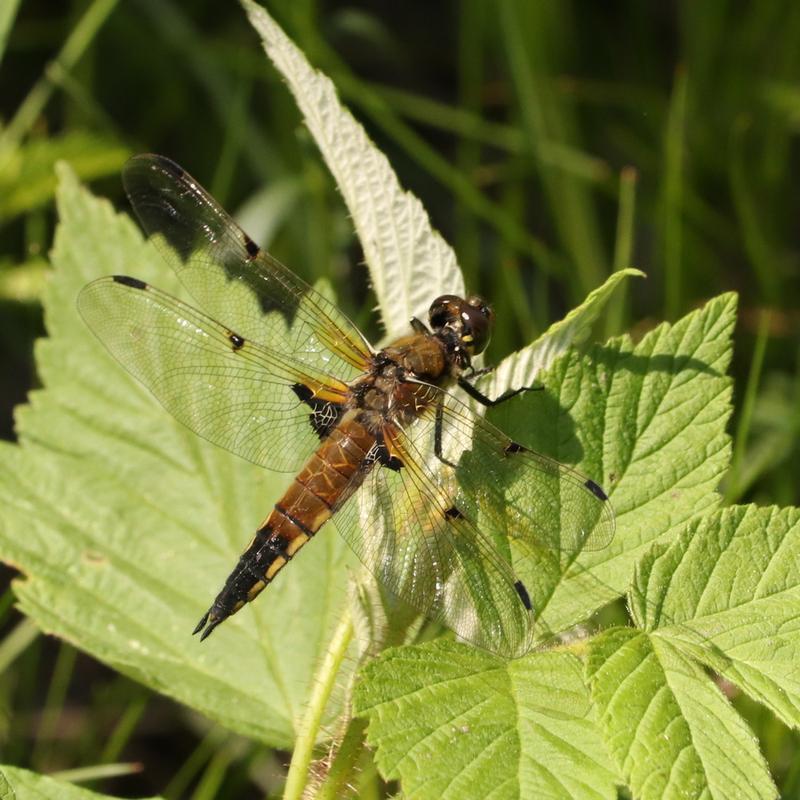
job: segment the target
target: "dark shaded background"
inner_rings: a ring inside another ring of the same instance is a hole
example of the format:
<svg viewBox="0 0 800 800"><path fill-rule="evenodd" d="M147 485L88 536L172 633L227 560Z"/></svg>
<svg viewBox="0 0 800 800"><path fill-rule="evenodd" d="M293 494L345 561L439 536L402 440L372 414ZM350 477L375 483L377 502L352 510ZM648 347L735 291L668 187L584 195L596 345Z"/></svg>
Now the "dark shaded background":
<svg viewBox="0 0 800 800"><path fill-rule="evenodd" d="M599 337L630 331L636 336L662 319L675 319L720 291L740 291L741 313L734 358L736 467L723 489L729 501L797 504L800 327L798 139L800 128L800 5L790 2L545 2L468 0L442 3L316 2L269 2L269 9L315 65L333 78L345 100L392 162L403 183L422 199L435 224L455 247L470 287L491 299L499 316L490 361L524 344L598 285L614 267L636 265L649 275L618 295L597 331ZM343 305L370 333L378 333L359 250L342 202L290 98L237 4L140 0L55 3L25 0L11 26L0 70L0 247L0 435L13 440L13 408L37 382L31 344L43 331L39 298L54 228L52 166L66 157L96 192L125 207L118 171L128 154L148 150L168 154L188 169L230 210L250 204L251 233L307 280L330 277ZM92 785L125 796L161 792L170 797L262 797L277 790L284 757L229 736L70 649L31 631L14 611L9 589L2 599L0 760L46 772L104 762L141 761L146 771ZM800 797L796 736L740 696L736 702L758 734L784 797Z"/></svg>

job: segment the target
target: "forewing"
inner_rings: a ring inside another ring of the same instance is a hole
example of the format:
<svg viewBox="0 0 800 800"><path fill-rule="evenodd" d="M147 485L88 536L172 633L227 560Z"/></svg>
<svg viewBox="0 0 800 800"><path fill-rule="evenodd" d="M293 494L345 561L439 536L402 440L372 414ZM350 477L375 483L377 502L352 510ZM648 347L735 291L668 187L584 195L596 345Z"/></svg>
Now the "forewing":
<svg viewBox="0 0 800 800"><path fill-rule="evenodd" d="M122 365L148 388L172 415L200 436L252 462L279 471L295 471L319 442L308 418L312 408L298 397L298 387L306 387L319 403L328 403L332 413L343 400L347 386L279 352L255 343L169 295L135 279L117 276L98 279L84 288L78 297L78 308L86 323Z"/></svg>
<svg viewBox="0 0 800 800"><path fill-rule="evenodd" d="M235 328L243 337L282 352L316 369L336 375L347 382L368 367L371 352L368 344L355 326L330 302L255 244L203 188L179 166L163 156L147 154L133 157L124 168L123 179L127 194L143 226L201 307L213 317Z"/></svg>
<svg viewBox="0 0 800 800"><path fill-rule="evenodd" d="M464 639L507 658L527 653L533 641L533 618L524 587L519 586L507 560L493 543L458 506L458 490L452 470L444 473L429 461L433 451L419 449L416 431L425 426L423 419L409 428L416 432L413 437L391 424L384 427L383 436L390 454L403 464L398 470L377 465L366 478L365 485L334 514L334 524L369 570L394 593L420 611L448 626Z"/></svg>

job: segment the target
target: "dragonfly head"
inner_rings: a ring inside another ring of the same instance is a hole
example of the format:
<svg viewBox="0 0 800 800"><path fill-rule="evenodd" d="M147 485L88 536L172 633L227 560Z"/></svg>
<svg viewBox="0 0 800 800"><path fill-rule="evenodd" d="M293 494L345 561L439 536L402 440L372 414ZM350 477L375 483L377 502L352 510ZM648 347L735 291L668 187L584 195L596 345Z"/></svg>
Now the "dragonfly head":
<svg viewBox="0 0 800 800"><path fill-rule="evenodd" d="M484 351L489 342L494 315L490 306L480 296L472 295L465 299L454 295L443 295L435 299L429 310L429 322L434 333L447 341L462 368L468 367L472 358Z"/></svg>

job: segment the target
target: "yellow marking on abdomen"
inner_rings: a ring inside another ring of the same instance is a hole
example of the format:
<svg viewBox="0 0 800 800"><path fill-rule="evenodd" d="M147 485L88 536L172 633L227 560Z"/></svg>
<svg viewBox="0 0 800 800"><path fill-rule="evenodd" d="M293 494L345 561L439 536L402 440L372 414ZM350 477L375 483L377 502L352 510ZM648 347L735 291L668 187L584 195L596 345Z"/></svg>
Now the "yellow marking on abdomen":
<svg viewBox="0 0 800 800"><path fill-rule="evenodd" d="M247 601L250 602L266 587L267 583L264 581L257 581L248 589L247 594Z"/></svg>
<svg viewBox="0 0 800 800"><path fill-rule="evenodd" d="M291 557L308 541L310 537L303 533L301 533L290 541L285 548L285 552Z"/></svg>
<svg viewBox="0 0 800 800"><path fill-rule="evenodd" d="M287 563L287 559L282 556L276 556L275 558L269 566L265 574L265 578L269 581L272 580L276 573Z"/></svg>

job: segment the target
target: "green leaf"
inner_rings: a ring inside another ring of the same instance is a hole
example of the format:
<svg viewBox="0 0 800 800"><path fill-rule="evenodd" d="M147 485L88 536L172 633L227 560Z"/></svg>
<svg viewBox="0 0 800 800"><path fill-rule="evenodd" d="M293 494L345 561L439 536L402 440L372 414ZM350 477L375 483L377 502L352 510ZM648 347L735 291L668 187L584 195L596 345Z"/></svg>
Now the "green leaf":
<svg viewBox="0 0 800 800"><path fill-rule="evenodd" d="M619 284L627 277L645 277L645 273L637 269L627 268L615 272L609 276L603 285L589 293L581 305L572 310L561 320L554 323L534 342L502 360L481 385L481 390L493 398L507 391L524 386L533 386L539 374L550 367L557 358L588 339L593 324Z"/></svg>
<svg viewBox="0 0 800 800"><path fill-rule="evenodd" d="M544 391L528 393L489 414L512 438L580 469L606 486L617 514L617 535L605 550L580 554L531 549L521 558L512 536L516 570L528 589L540 619L540 635L561 630L591 615L596 609L629 587L636 563L655 541L670 541L686 523L720 503L715 490L728 463L730 444L725 428L730 409L730 381L725 374L731 351L730 338L735 318L735 297L725 294L672 325L660 325L634 346L627 337L591 348L585 356L571 350L556 360L538 379ZM370 715L370 735L384 776L400 775L409 794L424 770L421 754L389 726L389 720L411 728L417 709L403 707L402 716L387 694L378 698L385 708L370 696L370 681L383 676L399 697L414 696L419 687L400 670L386 674L370 665L358 690L359 708ZM501 667L488 655L473 652L470 675L476 688L470 698L473 707L480 693L483 705L496 703L496 671L537 670L545 653L535 652ZM516 706L506 706L507 712L496 717L491 741L523 742L537 752L551 741L548 731L524 729ZM518 791L518 764L513 757L491 760L494 782ZM564 740L574 743L594 740L600 733L591 730L591 718L564 718ZM442 659L425 660L425 686L451 686L451 664ZM451 741L441 738L428 760L468 771L475 756L454 760ZM411 735L423 738L432 726L430 713L419 711L427 727ZM392 658L413 660L417 649L411 648ZM589 790L570 789L576 797L593 796ZM556 661L554 667L564 668L574 662ZM520 790L520 797L541 796ZM428 703L427 693L420 691L421 702Z"/></svg>
<svg viewBox="0 0 800 800"><path fill-rule="evenodd" d="M731 293L716 298L672 325L662 323L634 346L627 336L590 349L586 357L571 351L536 379L545 390L528 393L490 413L490 419L516 440L577 469L604 486L616 514L616 537L606 549L576 555L542 550L515 564L539 612L543 630L559 631L588 617L601 606L627 590L636 562L655 540L673 540L688 521L716 508L721 498L715 491L730 461L730 439L725 430L730 412L731 381L725 374L731 355L731 336L735 318L736 298Z"/></svg>
<svg viewBox="0 0 800 800"><path fill-rule="evenodd" d="M45 389L31 394L30 405L17 411L20 445L0 447L0 558L17 566L27 577L15 584L20 605L44 630L57 634L120 671L199 710L232 729L276 746L290 747L316 669L346 601L346 567L355 559L333 530L325 531L296 557L290 571L263 595L202 644L190 634L250 537L287 482L287 476L273 475L206 443L173 420L142 387L115 362L79 319L74 300L87 281L108 273L130 273L180 296L177 280L155 249L145 244L133 223L79 187L71 170L61 168L58 203L61 220L52 257L56 271L43 299L50 338L36 343L37 364ZM343 689L331 703L326 720L334 719L341 707Z"/></svg>
<svg viewBox="0 0 800 800"><path fill-rule="evenodd" d="M385 155L372 143L362 126L339 101L335 87L329 78L312 68L303 54L262 7L250 0L241 0L251 23L261 37L266 53L286 80L351 214L361 244L388 337L394 338L408 331L411 316L426 320L429 307L434 298L446 292L464 296L464 284L453 250L431 225L427 213L417 197L403 189Z"/></svg>
<svg viewBox="0 0 800 800"><path fill-rule="evenodd" d="M0 222L37 207L51 200L56 187L54 164L60 160L68 161L82 179L87 180L117 173L130 154L128 149L112 139L76 130L63 136L44 139L34 139L20 146L4 161L0 176Z"/></svg>
<svg viewBox="0 0 800 800"><path fill-rule="evenodd" d="M480 650L454 643L438 642L429 645L385 651L381 658L367 665L355 690L354 711L370 718L368 742L377 747L376 760L385 778L401 778L405 795L416 798L491 798L498 800L517 798L616 798L616 775L608 769L608 755L599 739L580 660L567 652L539 652L517 661L505 661Z"/></svg>
<svg viewBox="0 0 800 800"><path fill-rule="evenodd" d="M691 524L671 546L655 548L640 562L631 594L631 610L638 625L655 637L700 660L767 707L791 727L800 727L800 688L796 679L800 656L800 510L793 508L738 506L722 510Z"/></svg>
<svg viewBox="0 0 800 800"><path fill-rule="evenodd" d="M112 796L94 792L78 786L22 769L6 766L0 766L0 799L5 800L101 800Z"/></svg>
<svg viewBox="0 0 800 800"><path fill-rule="evenodd" d="M754 736L702 668L666 638L615 627L592 639L587 671L605 739L616 764L634 795L642 800L686 797L754 799L776 797L776 791Z"/></svg>

